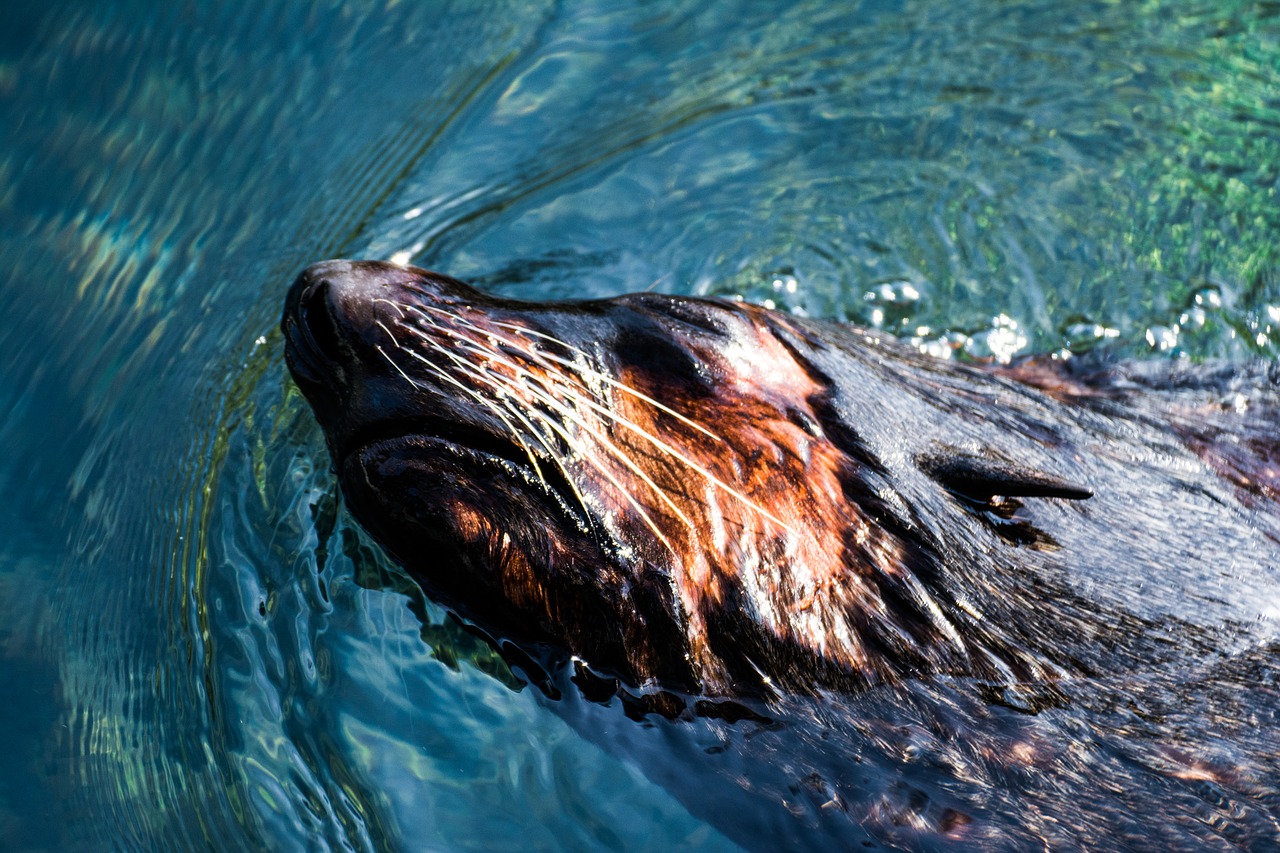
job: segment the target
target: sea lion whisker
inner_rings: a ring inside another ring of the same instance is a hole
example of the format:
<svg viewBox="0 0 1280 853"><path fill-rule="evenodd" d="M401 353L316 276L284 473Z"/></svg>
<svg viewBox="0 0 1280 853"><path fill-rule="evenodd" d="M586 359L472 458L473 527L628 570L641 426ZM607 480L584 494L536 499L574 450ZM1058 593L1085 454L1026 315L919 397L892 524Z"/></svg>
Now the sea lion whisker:
<svg viewBox="0 0 1280 853"><path fill-rule="evenodd" d="M543 447L551 461L555 464L583 511L587 526L593 526L593 517L586 501L560 456L552 446L548 436L529 419L529 414L536 414L531 409L525 413L499 396L496 400L490 399L467 387L455 377L415 352L406 351L413 357L419 360L434 374L461 388L499 417L528 454L540 481L547 482L531 452L513 425L496 409L499 405L509 414L517 418L528 428L530 433ZM513 400L514 396L511 391L497 382L495 378L462 359L437 342L418 332L423 342L442 355L450 359L468 375ZM543 424L559 434L570 448L580 456L584 456L572 437L552 421L539 414L539 418Z"/></svg>
<svg viewBox="0 0 1280 853"><path fill-rule="evenodd" d="M549 392L554 389L540 377L515 363L496 355L490 351L481 348L477 351L521 375L529 378L546 387L547 393L526 385L523 389L592 435L602 447L643 481L691 530L696 531L697 527L689 517L653 479L600 431L591 426L569 406L557 400ZM493 386L494 382L491 376L475 370L473 365L424 337L424 341L435 348L474 377ZM574 394L567 396L625 424L638 433L648 437L641 428L587 399ZM573 391L572 387L566 384L558 386L562 391ZM555 423L548 421L554 429Z"/></svg>
<svg viewBox="0 0 1280 853"><path fill-rule="evenodd" d="M675 448L628 419L611 411L584 397L575 397L575 399L631 430L668 456L681 462L704 477L710 482L789 533L794 535L796 530ZM646 480L664 500L693 528L686 515L674 506L663 490L658 487L625 455L600 434L592 430L570 409L547 395L539 393L539 398L590 431L621 461ZM529 377L551 390L551 386L542 378L488 348L482 346L462 335L457 335L458 340L472 345L473 350ZM457 359L455 354L449 353L450 358ZM569 385L559 386L571 390Z"/></svg>
<svg viewBox="0 0 1280 853"><path fill-rule="evenodd" d="M715 440L723 442L723 439L703 427L663 405L602 374L590 371L595 374L592 378L599 378L611 385L641 398L663 411L672 415ZM584 404L610 419L644 435L643 429L627 418L587 397L574 395L573 399ZM563 389L572 391L574 386L562 380L555 379L549 380L544 377L530 372L513 363L504 361L503 363L515 369L524 370L526 374L549 390ZM501 361L491 350L476 346L472 350ZM547 356L553 360L571 366L571 364L553 356Z"/></svg>
<svg viewBox="0 0 1280 853"><path fill-rule="evenodd" d="M618 491L636 511L661 543L673 554L679 553L657 525L647 511L616 476L589 454L582 452L580 446L572 435L559 424L540 414L538 416L550 429L558 434L575 452L578 457L585 460L604 476ZM556 461L565 477L585 511L587 506L583 497L564 466L557 457ZM693 524L673 505L674 509L691 528ZM665 497L656 485L650 482L651 487L661 496ZM587 511L587 518L591 519L590 511Z"/></svg>
<svg viewBox="0 0 1280 853"><path fill-rule="evenodd" d="M398 350L403 350L404 348L399 343L395 336L388 327L379 320L375 324L384 331Z"/></svg>
<svg viewBox="0 0 1280 853"><path fill-rule="evenodd" d="M531 416L536 416L544 427L554 425L540 414L531 410L523 410L514 404L514 394L492 381L491 377L473 368L467 371L473 378L488 384L501 394L495 399L490 400L469 389L473 395L484 399L492 411L499 416L520 442L524 445L515 428L501 413L503 411L520 421L546 452L548 458L553 462L584 512L585 518L590 522L591 514L585 499L569 472L564 461L553 445L548 434L532 421ZM459 385L458 380L431 364L434 371ZM571 449L578 450L571 441L566 441ZM470 364L459 364L464 368L471 368ZM539 480L546 481L539 470Z"/></svg>
<svg viewBox="0 0 1280 853"><path fill-rule="evenodd" d="M589 464L608 480L635 510L660 542L674 555L678 553L670 541L645 509L616 476L590 454L581 452L581 448L577 441L563 426L548 419L544 422L553 431L560 435L569 447L574 449L578 457ZM543 395L545 402L560 410L588 432L593 431L563 405ZM495 381L490 377L474 370L474 366L464 362L462 365L469 370L469 374L492 387L497 387ZM457 360L456 354L451 353L436 344L435 348L448 357ZM649 481L651 485L660 496L666 498L661 489ZM682 519L692 527L692 523L681 513ZM566 472L566 480L572 485L572 480ZM616 449L604 442L616 455ZM596 434L598 440L602 439Z"/></svg>
<svg viewBox="0 0 1280 853"><path fill-rule="evenodd" d="M385 298L377 298L372 300L375 304L378 303L386 304L395 309L402 320L404 319L404 306L392 300L389 300Z"/></svg>
<svg viewBox="0 0 1280 853"><path fill-rule="evenodd" d="M605 437L603 433L591 426L571 408L548 394L526 385L525 390L591 435L603 448L640 478L691 530L696 532L697 527L689 517L659 485L630 458ZM589 454L582 453L576 441L554 421L546 420L547 425L560 435L572 447L579 450L578 456L587 460L601 471L642 515L647 523L670 549L669 543L626 487L604 468ZM492 376L476 370L474 366L425 337L424 341L464 369L474 378L496 388L500 387ZM519 365L506 364L520 371ZM416 358L423 358L417 354L410 352ZM536 379L534 375L522 371Z"/></svg>
<svg viewBox="0 0 1280 853"><path fill-rule="evenodd" d="M512 404L503 400L502 406L508 413L523 423L546 452L561 474L563 482L569 487L578 503L582 507L587 527L593 528L595 523L585 499L560 456L552 446L551 439L532 422L530 415L535 416L545 427L553 424L544 415L530 411L528 415Z"/></svg>
<svg viewBox="0 0 1280 853"><path fill-rule="evenodd" d="M454 377L428 363L428 367L433 369L435 375L454 384L503 421L511 432L513 438L522 448L529 460L538 481L545 484L547 481L532 451L523 438L498 407L481 395L468 388ZM413 387L421 387L419 383L408 376L380 346L375 348ZM580 502L582 498L570 481ZM415 353L403 349L411 355L417 357ZM587 506L583 503L584 511Z"/></svg>
<svg viewBox="0 0 1280 853"><path fill-rule="evenodd" d="M743 494L695 462L688 456L629 419L614 412L588 399L580 398L576 400L630 430L667 456L680 462L700 474L710 482L789 533L794 534L794 529ZM634 464L611 443L605 441L606 446L630 467L635 468Z"/></svg>
<svg viewBox="0 0 1280 853"><path fill-rule="evenodd" d="M417 381L408 376L390 356L383 350L381 346L375 345L374 349L390 364L411 387L421 387Z"/></svg>
<svg viewBox="0 0 1280 853"><path fill-rule="evenodd" d="M589 454L578 453L579 457L588 462L610 482L635 510L654 535L673 556L679 556L678 552L647 511L616 476L605 466ZM573 439L563 427L548 419L547 424L562 437L570 446L574 446ZM690 528L694 529L691 521L672 504L674 510ZM650 481L650 485L661 498L671 503L660 488Z"/></svg>
<svg viewBox="0 0 1280 853"><path fill-rule="evenodd" d="M632 396L677 419L688 426L701 432L716 441L725 443L725 439L704 426L646 394L604 373L565 358L548 353L534 352L535 357L547 360L575 371L581 376L600 381L627 393ZM581 349L570 345L553 336L538 331L495 320L494 325L546 340L563 347L570 352L576 352L584 358L588 355Z"/></svg>
<svg viewBox="0 0 1280 853"><path fill-rule="evenodd" d="M711 430L650 396L609 375L560 356L530 350L530 356L547 367L551 367L547 362L571 369L581 377L596 380L622 391L648 404L718 442L725 443L725 439ZM533 337L544 339L586 359L588 354L583 350L546 333L502 321L494 321L493 325ZM451 320L465 325L484 335L492 337L515 348L523 350L516 341L497 335L459 315L431 306L424 306L426 310L443 315ZM416 306L404 306L409 310L426 317L424 310ZM427 318L436 328L445 328L432 319Z"/></svg>
<svg viewBox="0 0 1280 853"><path fill-rule="evenodd" d="M461 389L477 402L501 420L507 428L513 438L525 452L539 482L546 483L546 479L535 456L523 437L503 412L514 414L510 409L505 409L498 401L490 399L468 387L453 376L431 364L427 363L434 375ZM541 441L542 437L526 422L530 427L531 433ZM416 358L422 358L410 351L410 355Z"/></svg>
<svg viewBox="0 0 1280 853"><path fill-rule="evenodd" d="M642 292L649 293L661 283L665 280L672 277L672 273L668 272L653 280L648 286L644 288Z"/></svg>

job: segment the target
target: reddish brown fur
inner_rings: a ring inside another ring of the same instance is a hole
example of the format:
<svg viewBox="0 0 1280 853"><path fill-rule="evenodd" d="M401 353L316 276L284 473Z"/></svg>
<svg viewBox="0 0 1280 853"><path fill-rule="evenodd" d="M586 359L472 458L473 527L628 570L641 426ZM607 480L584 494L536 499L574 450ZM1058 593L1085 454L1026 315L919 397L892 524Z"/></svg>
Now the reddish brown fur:
<svg viewBox="0 0 1280 853"><path fill-rule="evenodd" d="M629 395L615 392L613 404L624 416L660 438L747 498L744 502L706 476L662 453L631 430L612 430L626 457L644 463L657 486L680 507L687 523L620 464L614 472L645 505L667 535L670 548L650 558L670 565L687 617L692 651L708 691L720 692L728 689L728 676L704 640L708 623L722 617L726 588L747 588L760 608L759 621L780 640L797 645L853 671L871 671L876 665L856 637L831 617L847 605L874 610L879 598L862 580L868 572L895 572L901 562L900 545L846 502L840 475L850 461L821 433L812 403L822 390L778 341L757 328L757 337L726 352L700 352L695 355L718 374L733 378L713 397L681 401L681 411L696 423L713 425L718 440ZM622 374L621 381L657 398L670 394L642 370ZM624 517L630 509L620 495L612 493L610 509ZM850 550L858 551L867 560L850 572ZM622 531L625 541L644 541L642 530ZM797 420L813 425L814 435L797 425Z"/></svg>

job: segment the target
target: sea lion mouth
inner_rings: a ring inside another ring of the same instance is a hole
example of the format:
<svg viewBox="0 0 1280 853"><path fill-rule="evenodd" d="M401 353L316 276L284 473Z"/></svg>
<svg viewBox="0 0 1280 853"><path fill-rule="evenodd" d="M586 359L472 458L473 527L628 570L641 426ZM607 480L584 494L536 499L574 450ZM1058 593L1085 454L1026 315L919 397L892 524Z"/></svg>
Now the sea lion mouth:
<svg viewBox="0 0 1280 853"><path fill-rule="evenodd" d="M457 454L468 453L477 457L484 457L507 466L522 469L530 468L528 458L515 443L480 429L473 428L459 422L435 417L409 417L380 422L355 430L337 451L340 467L352 458L379 447L412 444L446 450Z"/></svg>
<svg viewBox="0 0 1280 853"><path fill-rule="evenodd" d="M571 511L577 501L576 492L559 467L550 459L542 458L508 438L456 420L433 416L417 416L383 420L355 429L335 452L336 467L340 472L353 462L358 462L380 452L406 452L418 456L443 456L466 459L480 469L498 469L504 474L547 493L558 505Z"/></svg>

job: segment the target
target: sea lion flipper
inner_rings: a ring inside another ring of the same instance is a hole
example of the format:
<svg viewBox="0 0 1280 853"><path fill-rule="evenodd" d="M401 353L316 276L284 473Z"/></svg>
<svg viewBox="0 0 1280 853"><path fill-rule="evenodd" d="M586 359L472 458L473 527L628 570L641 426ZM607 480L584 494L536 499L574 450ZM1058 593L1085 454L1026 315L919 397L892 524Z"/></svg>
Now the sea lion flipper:
<svg viewBox="0 0 1280 853"><path fill-rule="evenodd" d="M1043 471L985 457L952 452L923 456L918 460L921 470L948 490L978 501L987 501L996 496L1009 497L1049 497L1080 501L1092 497L1093 493L1089 488L1063 479Z"/></svg>

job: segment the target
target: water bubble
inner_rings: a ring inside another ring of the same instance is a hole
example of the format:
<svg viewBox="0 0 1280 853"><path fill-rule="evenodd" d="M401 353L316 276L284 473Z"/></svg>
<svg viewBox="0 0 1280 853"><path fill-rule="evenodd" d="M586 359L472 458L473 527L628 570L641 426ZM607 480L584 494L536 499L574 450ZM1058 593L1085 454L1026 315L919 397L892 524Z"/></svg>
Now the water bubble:
<svg viewBox="0 0 1280 853"><path fill-rule="evenodd" d="M920 292L912 282L904 280L896 280L878 284L864 294L864 300L888 303L906 303L918 301L920 297Z"/></svg>
<svg viewBox="0 0 1280 853"><path fill-rule="evenodd" d="M795 294L798 289L798 282L795 276L789 275L785 275L775 278L772 282L772 287L775 292L791 294Z"/></svg>
<svg viewBox="0 0 1280 853"><path fill-rule="evenodd" d="M1222 308L1222 299L1221 294L1218 290L1211 288L1207 288L1196 293L1194 297L1194 301L1197 306L1212 308Z"/></svg>
<svg viewBox="0 0 1280 853"><path fill-rule="evenodd" d="M1083 321L1069 324L1064 331L1066 337L1073 343L1081 343L1094 342L1119 337L1119 329L1092 322Z"/></svg>
<svg viewBox="0 0 1280 853"><path fill-rule="evenodd" d="M1027 347L1029 340L1019 329L1017 321L1004 314L1000 314L993 318L993 328L984 335L986 347L994 359L1000 363L1008 363L1018 352Z"/></svg>
<svg viewBox="0 0 1280 853"><path fill-rule="evenodd" d="M928 337L930 330L926 327L919 327L922 334L910 339L911 344L917 348L923 354L946 360L952 359L957 351L970 349L972 342L969 337L959 332L947 332L932 338Z"/></svg>
<svg viewBox="0 0 1280 853"><path fill-rule="evenodd" d="M1176 324L1171 326L1153 325L1146 330L1145 338L1149 346L1162 352L1169 351L1177 346L1179 338L1180 328Z"/></svg>
<svg viewBox="0 0 1280 853"><path fill-rule="evenodd" d="M1205 324L1207 317L1205 310L1198 305L1180 314L1179 325L1185 328L1202 328Z"/></svg>

